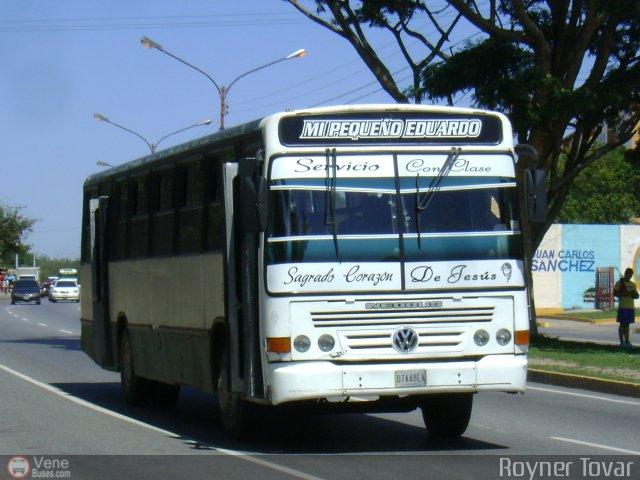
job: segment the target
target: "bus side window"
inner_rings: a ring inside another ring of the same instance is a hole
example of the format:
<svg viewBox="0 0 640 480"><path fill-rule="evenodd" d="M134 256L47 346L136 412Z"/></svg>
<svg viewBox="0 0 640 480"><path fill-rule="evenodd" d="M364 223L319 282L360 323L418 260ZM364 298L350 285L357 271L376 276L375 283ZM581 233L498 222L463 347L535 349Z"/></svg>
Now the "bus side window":
<svg viewBox="0 0 640 480"><path fill-rule="evenodd" d="M236 159L235 149L234 145L230 145L220 150L206 155L204 162L204 203L206 224L205 225L205 250L209 251L214 250L222 250L224 246L225 236L225 227L223 197L222 177L221 173L223 164L231 162Z"/></svg>
<svg viewBox="0 0 640 480"><path fill-rule="evenodd" d="M130 200L129 209L129 225L130 233L128 236L129 241L128 256L133 258L146 256L148 252L149 234L148 199L148 175L143 175L130 179L129 184L130 189L129 196Z"/></svg>
<svg viewBox="0 0 640 480"><path fill-rule="evenodd" d="M154 210L152 217L152 226L151 253L153 256L173 254L174 226L175 222L174 199L175 190L174 187L174 169L167 169L159 172L155 178L156 183L154 190L156 196Z"/></svg>
<svg viewBox="0 0 640 480"><path fill-rule="evenodd" d="M190 253L202 251L203 242L202 233L202 218L203 174L202 163L198 161L187 163L180 171L180 183L178 193L180 202L178 205L179 209L178 216L178 253Z"/></svg>
<svg viewBox="0 0 640 480"><path fill-rule="evenodd" d="M114 203L115 211L113 215L114 222L109 254L112 259L117 260L126 259L126 253L127 223L128 187L128 183L126 179L116 181L114 192Z"/></svg>

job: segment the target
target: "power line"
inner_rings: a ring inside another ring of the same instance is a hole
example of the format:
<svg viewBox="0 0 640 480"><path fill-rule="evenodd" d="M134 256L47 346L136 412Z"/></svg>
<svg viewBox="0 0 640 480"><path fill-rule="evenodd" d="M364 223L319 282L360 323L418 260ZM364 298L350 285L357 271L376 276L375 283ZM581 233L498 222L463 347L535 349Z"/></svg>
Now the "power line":
<svg viewBox="0 0 640 480"><path fill-rule="evenodd" d="M330 69L333 74L336 72L353 65L359 65L358 69L353 74L346 76L344 75L332 82L328 83L324 82L324 77L319 76L315 76L310 79L302 80L297 80L295 84L290 85L284 88L259 97L245 100L235 103L235 105L249 105L248 108L233 109L237 112L244 112L261 108L265 108L276 105L281 105L306 96L312 93L317 93L349 80L355 76L364 73L372 73L357 59ZM292 97L289 94L284 100L278 100L265 104L256 105L256 101L285 92L289 93L293 90L299 89L302 86L308 86L323 80L322 86L308 89L297 95ZM397 45L394 39L386 43L376 50L378 54ZM396 49L384 59L386 64L392 58L401 54L400 50ZM410 48L421 42L417 39L406 46ZM354 92L351 90L335 98L340 98ZM406 66L392 75L395 75L409 68L409 66ZM357 87L361 89L371 85L371 83ZM427 35L436 32L435 27L432 32L428 32ZM375 93L383 89L379 88ZM326 101L320 103L323 104L328 102Z"/></svg>
<svg viewBox="0 0 640 480"><path fill-rule="evenodd" d="M193 28L224 28L291 25L307 23L307 19L296 13L267 13L235 14L210 14L175 16L92 18L65 19L15 20L6 20L0 21L0 33L66 32L73 31L122 30L129 30L145 28L164 29Z"/></svg>
<svg viewBox="0 0 640 480"><path fill-rule="evenodd" d="M371 72L365 67L361 67L357 72L352 75L342 77L330 83L325 83L320 87L308 89L293 97L289 95L285 99L273 101L267 104L256 105L255 101L285 92L289 93L303 85L307 86L311 83L323 80L323 77L315 77L310 80L299 80L293 85L265 95L253 99L249 99L236 103L236 105L249 105L251 107L235 109L236 112L244 112L252 110L259 109L290 102L299 98L303 98L312 93L317 93L349 80L351 78L357 74L364 72ZM347 96L378 83L374 81L359 86L346 92L313 104L312 107L323 105ZM452 49L469 41L483 32L476 32L457 41L451 44L448 48ZM381 86L380 88L350 100L344 103L352 103L384 90ZM393 40L386 43L375 51L379 53L398 44ZM354 64L356 60L331 69L332 74ZM390 55L385 58L384 62L388 63L390 59L397 56L401 53L399 49L395 49ZM395 77L411 67L407 65L391 74ZM411 49L422 42L416 38L413 42L407 44L407 48ZM399 85L412 77L412 75L394 81ZM438 30L434 27L424 34L428 37ZM418 27L418 31L422 28L427 28L430 24L426 24ZM465 94L460 99L464 98Z"/></svg>
<svg viewBox="0 0 640 480"><path fill-rule="evenodd" d="M77 18L67 19L63 18L53 19L48 18L44 19L10 20L0 20L0 24L17 22L32 23L76 22L109 21L149 20L157 20L195 18L216 18L235 17L240 18L255 17L259 18L283 16L284 17L301 18L301 15L297 12L286 13L282 12L275 13L273 12L255 12L253 13L233 13L223 14L219 13L211 14L175 15L151 16L106 17L90 18Z"/></svg>

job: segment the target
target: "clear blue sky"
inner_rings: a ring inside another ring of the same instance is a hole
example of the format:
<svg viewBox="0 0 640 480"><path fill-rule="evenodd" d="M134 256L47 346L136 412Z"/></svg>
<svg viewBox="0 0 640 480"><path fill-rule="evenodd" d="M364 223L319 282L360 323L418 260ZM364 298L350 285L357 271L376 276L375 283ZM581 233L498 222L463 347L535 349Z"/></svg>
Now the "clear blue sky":
<svg viewBox="0 0 640 480"><path fill-rule="evenodd" d="M95 111L139 133L152 143L169 133L208 118L213 120L212 126L196 128L168 138L160 144L161 149L217 130L219 125L219 98L216 88L202 75L157 50L144 49L138 40L144 35L208 73L220 85L226 85L246 71L306 47L307 57L283 62L241 79L230 91L227 127L284 109L347 103L380 103L392 101L383 91L346 41L310 21L283 0L0 0L0 199L0 204L21 207L24 216L38 220L27 240L36 253L56 257L79 257L82 186L85 178L99 170L96 161L118 164L148 154L148 147L137 137L92 117ZM400 69L402 64L396 49L390 48L390 40L380 38L381 56Z"/></svg>

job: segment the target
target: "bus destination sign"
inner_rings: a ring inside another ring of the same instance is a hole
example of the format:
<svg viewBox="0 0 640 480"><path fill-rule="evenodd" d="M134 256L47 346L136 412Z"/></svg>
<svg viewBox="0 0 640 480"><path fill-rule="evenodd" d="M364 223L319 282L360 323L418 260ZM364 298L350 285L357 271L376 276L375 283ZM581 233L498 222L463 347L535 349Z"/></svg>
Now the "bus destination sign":
<svg viewBox="0 0 640 480"><path fill-rule="evenodd" d="M280 140L286 145L331 144L345 145L359 143L374 144L387 143L452 144L498 144L502 139L502 132L500 120L497 116L475 116L471 115L461 116L440 116L434 115L427 118L424 114L406 114L401 117L388 113L364 117L361 113L358 117L349 115L329 116L288 117L282 119L280 125Z"/></svg>

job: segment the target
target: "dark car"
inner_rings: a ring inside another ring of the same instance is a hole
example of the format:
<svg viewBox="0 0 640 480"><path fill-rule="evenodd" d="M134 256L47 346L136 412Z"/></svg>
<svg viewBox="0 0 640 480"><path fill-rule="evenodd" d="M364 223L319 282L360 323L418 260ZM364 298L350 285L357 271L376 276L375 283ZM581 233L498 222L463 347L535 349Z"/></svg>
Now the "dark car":
<svg viewBox="0 0 640 480"><path fill-rule="evenodd" d="M41 292L38 283L34 280L25 280L17 280L13 282L13 287L11 295L11 303L15 304L18 302L34 302L37 304L41 304Z"/></svg>
<svg viewBox="0 0 640 480"><path fill-rule="evenodd" d="M58 279L58 277L48 277L42 282L41 287L41 295L44 296L48 296L49 292L53 285Z"/></svg>

